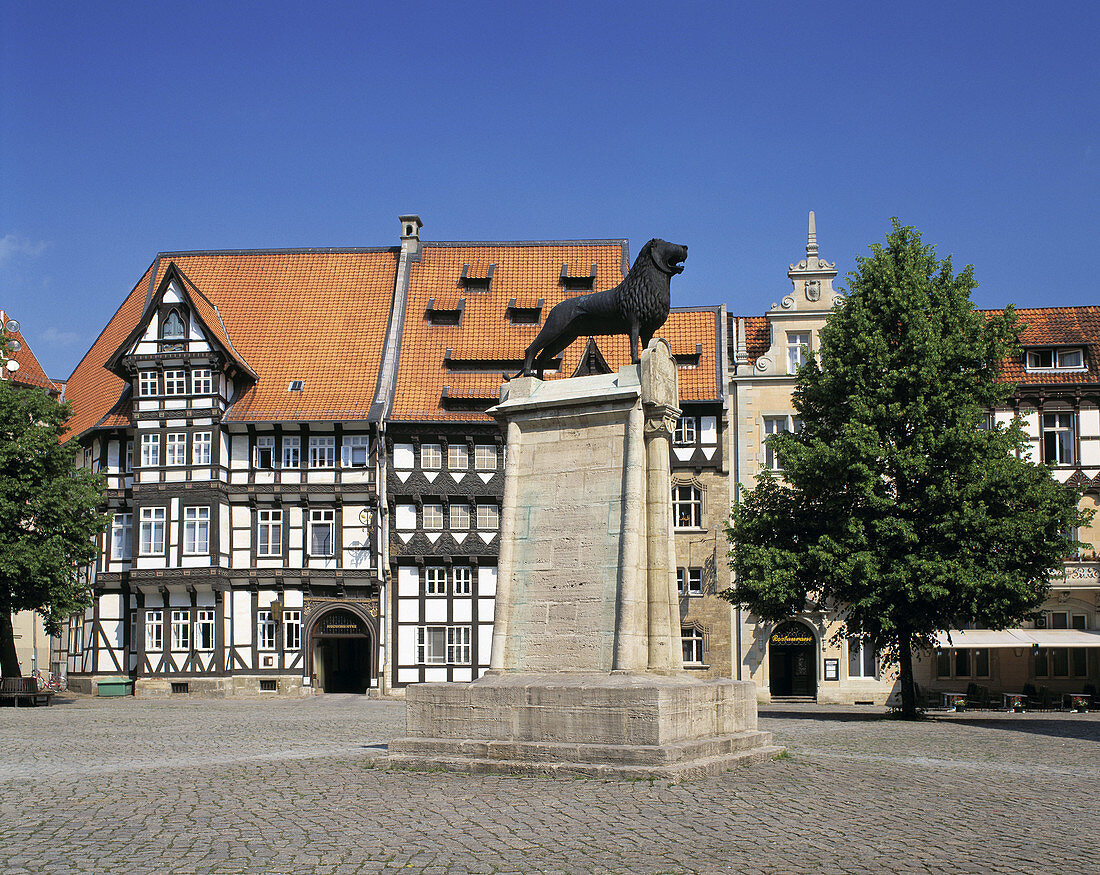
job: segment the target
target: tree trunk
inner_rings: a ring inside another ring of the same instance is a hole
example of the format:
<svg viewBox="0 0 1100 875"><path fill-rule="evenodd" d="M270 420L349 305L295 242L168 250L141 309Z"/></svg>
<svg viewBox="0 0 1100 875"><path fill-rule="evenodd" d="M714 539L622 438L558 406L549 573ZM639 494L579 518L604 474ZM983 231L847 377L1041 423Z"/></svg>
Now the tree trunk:
<svg viewBox="0 0 1100 875"><path fill-rule="evenodd" d="M20 677L21 673L17 654L15 646L11 612L7 609L6 605L10 605L10 600L6 598L0 598L0 677Z"/></svg>
<svg viewBox="0 0 1100 875"><path fill-rule="evenodd" d="M909 720L919 719L912 665L912 638L907 632L902 632L899 636L899 668L902 708L902 718Z"/></svg>

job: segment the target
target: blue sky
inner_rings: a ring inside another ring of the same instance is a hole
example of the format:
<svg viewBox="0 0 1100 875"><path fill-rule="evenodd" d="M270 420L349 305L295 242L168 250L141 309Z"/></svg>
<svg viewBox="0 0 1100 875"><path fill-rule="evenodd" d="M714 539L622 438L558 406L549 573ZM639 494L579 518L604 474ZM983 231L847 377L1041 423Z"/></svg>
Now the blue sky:
<svg viewBox="0 0 1100 875"><path fill-rule="evenodd" d="M400 212L420 213L424 240L629 238L632 256L653 235L690 245L686 270L673 284L675 305L724 303L737 314L760 314L787 291L786 267L804 252L807 210L816 210L820 251L845 274L897 216L961 265L975 264L979 307L1094 304L1100 301L1091 272L1100 233L1100 82L1094 57L1100 12L1093 3L569 3L46 3L6 2L0 32L0 305L21 321L26 336L50 375L66 378L159 250L396 245Z"/></svg>

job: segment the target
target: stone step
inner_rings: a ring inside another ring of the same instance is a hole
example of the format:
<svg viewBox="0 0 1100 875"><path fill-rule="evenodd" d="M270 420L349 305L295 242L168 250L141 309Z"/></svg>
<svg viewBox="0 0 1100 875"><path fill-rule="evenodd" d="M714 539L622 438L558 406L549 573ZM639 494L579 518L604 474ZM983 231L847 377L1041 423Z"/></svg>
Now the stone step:
<svg viewBox="0 0 1100 875"><path fill-rule="evenodd" d="M510 774L536 776L570 775L604 779L637 780L656 778L674 780L696 779L720 774L741 766L768 761L786 749L770 744L742 751L713 756L702 759L657 765L554 761L506 760L497 759L401 755L374 761L383 767L414 770L442 770L468 774Z"/></svg>
<svg viewBox="0 0 1100 875"><path fill-rule="evenodd" d="M732 734L692 740L666 745L617 745L562 742L491 741L471 739L408 737L392 741L389 747L390 759L407 758L449 760L481 760L514 763L521 762L534 763L609 764L617 767L640 766L674 766L743 754L772 745L772 733L748 730Z"/></svg>

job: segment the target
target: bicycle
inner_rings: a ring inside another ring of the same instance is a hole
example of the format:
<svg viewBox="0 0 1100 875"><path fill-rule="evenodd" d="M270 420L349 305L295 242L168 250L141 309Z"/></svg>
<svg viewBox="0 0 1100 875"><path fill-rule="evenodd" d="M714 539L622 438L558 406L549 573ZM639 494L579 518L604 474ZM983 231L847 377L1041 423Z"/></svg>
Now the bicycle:
<svg viewBox="0 0 1100 875"><path fill-rule="evenodd" d="M37 668L32 671L31 675L37 682L39 690L45 691L62 692L65 686L61 679L52 670L46 678Z"/></svg>

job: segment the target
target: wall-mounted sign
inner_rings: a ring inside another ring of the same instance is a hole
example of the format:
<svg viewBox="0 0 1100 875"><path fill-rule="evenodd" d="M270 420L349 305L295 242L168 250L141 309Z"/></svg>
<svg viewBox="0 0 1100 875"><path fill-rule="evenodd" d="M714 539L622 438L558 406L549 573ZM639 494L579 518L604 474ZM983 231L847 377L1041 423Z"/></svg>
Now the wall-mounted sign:
<svg viewBox="0 0 1100 875"><path fill-rule="evenodd" d="M831 658L824 659L824 675L823 679L826 681L839 681L839 659Z"/></svg>
<svg viewBox="0 0 1100 875"><path fill-rule="evenodd" d="M771 646L810 646L814 644L814 638L811 632L800 623L790 622L781 625L774 630L770 637L769 642Z"/></svg>

